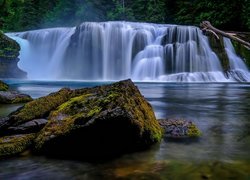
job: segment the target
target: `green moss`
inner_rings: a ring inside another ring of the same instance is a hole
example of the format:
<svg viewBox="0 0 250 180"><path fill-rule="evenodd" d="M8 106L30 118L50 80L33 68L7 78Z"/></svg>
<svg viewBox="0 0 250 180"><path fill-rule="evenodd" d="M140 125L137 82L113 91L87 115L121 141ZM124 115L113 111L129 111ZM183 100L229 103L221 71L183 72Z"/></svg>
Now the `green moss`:
<svg viewBox="0 0 250 180"><path fill-rule="evenodd" d="M163 132L164 132L163 128L161 128L157 120L154 119L156 119L153 111L151 105L146 102L143 97L141 98L135 98L135 102L133 99L133 98L126 104L125 104L124 108L128 111L135 115L135 123L138 125L141 132L140 132L142 136L146 135L148 136L149 135L151 140L152 140L155 142L160 142L163 136ZM138 93L140 92L138 92L134 94L135 95L130 94L130 96L132 96L136 97L136 96L140 97Z"/></svg>
<svg viewBox="0 0 250 180"><path fill-rule="evenodd" d="M194 125L193 123L189 125L188 128L187 135L190 137L200 137L201 135L201 131L195 126L197 125Z"/></svg>
<svg viewBox="0 0 250 180"><path fill-rule="evenodd" d="M16 59L19 55L20 47L18 43L5 35L1 32L0 33L0 58L2 58L6 60Z"/></svg>
<svg viewBox="0 0 250 180"><path fill-rule="evenodd" d="M245 60L245 62L250 69L250 50L246 48L246 47L239 43L234 41L232 41L234 47L236 52L239 56Z"/></svg>
<svg viewBox="0 0 250 180"><path fill-rule="evenodd" d="M28 134L26 135L21 135L7 136L0 138L0 157L13 155L18 154L22 152L28 148L33 142L33 141L36 136L35 134Z"/></svg>
<svg viewBox="0 0 250 180"><path fill-rule="evenodd" d="M53 119L58 118L58 116L65 117L67 117L71 115L78 116L80 115L78 114L85 114L85 116L90 117L94 115L96 115L101 112L102 109L106 109L106 106L110 103L116 98L120 95L112 91L105 95L107 96L100 97L96 97L96 95L91 93L71 98L70 100L64 103L57 108L57 110L52 112L50 116Z"/></svg>
<svg viewBox="0 0 250 180"><path fill-rule="evenodd" d="M23 96L25 97L20 97L16 98L13 100L12 100L11 104L22 103L24 103L29 102L33 100L30 96Z"/></svg>
<svg viewBox="0 0 250 180"><path fill-rule="evenodd" d="M64 88L66 89L61 89L61 90L55 93L53 93L47 96L39 98L30 102L29 102L22 107L22 108L11 114L10 115L10 120L13 124L14 125L18 125L34 119L47 117L50 112L55 109L63 103L67 101L71 97L70 95L71 91L72 90Z"/></svg>
<svg viewBox="0 0 250 180"><path fill-rule="evenodd" d="M229 64L229 60L227 54L225 50L223 39L224 38L220 36L220 37L219 41L214 35L210 35L208 36L210 44L210 45L213 51L215 52L219 59L223 68L224 72L226 72L230 69Z"/></svg>
<svg viewBox="0 0 250 180"><path fill-rule="evenodd" d="M1 81L0 82L0 91L7 91L9 87L8 86L8 85Z"/></svg>
<svg viewBox="0 0 250 180"><path fill-rule="evenodd" d="M88 112L87 116L91 117L101 112L102 108L97 106L96 106Z"/></svg>

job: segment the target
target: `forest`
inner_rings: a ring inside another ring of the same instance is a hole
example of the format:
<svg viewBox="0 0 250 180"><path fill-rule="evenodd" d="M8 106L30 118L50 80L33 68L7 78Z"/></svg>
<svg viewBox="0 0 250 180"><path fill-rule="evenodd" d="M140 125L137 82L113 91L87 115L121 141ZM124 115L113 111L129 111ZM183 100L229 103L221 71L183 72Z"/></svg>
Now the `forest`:
<svg viewBox="0 0 250 180"><path fill-rule="evenodd" d="M147 22L169 24L178 24L199 26L200 22L204 20L208 20L216 27L226 30L249 31L250 29L250 0L225 0L221 1L215 0L135 0L0 0L0 29L5 32L16 31L22 31L43 28L62 26L75 26L85 21L112 21L121 20L128 21Z"/></svg>

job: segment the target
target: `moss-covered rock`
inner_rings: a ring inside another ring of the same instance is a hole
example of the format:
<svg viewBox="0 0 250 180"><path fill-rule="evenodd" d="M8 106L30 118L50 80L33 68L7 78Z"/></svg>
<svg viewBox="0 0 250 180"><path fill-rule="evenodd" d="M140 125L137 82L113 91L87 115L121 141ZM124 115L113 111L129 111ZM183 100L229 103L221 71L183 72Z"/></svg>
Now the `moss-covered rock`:
<svg viewBox="0 0 250 180"><path fill-rule="evenodd" d="M1 32L0 33L0 58L8 59L10 60L14 59L19 56L20 47L18 43L5 35Z"/></svg>
<svg viewBox="0 0 250 180"><path fill-rule="evenodd" d="M47 96L39 98L25 104L25 105L9 115L8 118L4 118L3 120L0 120L0 130L6 129L7 128L11 126L17 126L26 122L36 119L42 118L46 118L52 110L56 109L58 106L65 102L69 100L71 94L71 90L66 88L65 88L55 93L52 93Z"/></svg>
<svg viewBox="0 0 250 180"><path fill-rule="evenodd" d="M18 125L29 121L35 119L40 118L47 117L49 113L63 103L69 100L71 92L71 90L66 88L64 88L59 91L55 93L52 93L47 96L36 99L24 105L24 107L23 107L10 115L10 119L14 120L14 125Z"/></svg>
<svg viewBox="0 0 250 180"><path fill-rule="evenodd" d="M250 50L246 48L246 47L239 43L234 41L232 41L233 44L236 52L237 54L238 55L243 59L249 68L250 68Z"/></svg>
<svg viewBox="0 0 250 180"><path fill-rule="evenodd" d="M9 136L1 137L0 140L0 157L11 156L18 154L24 151L31 146L32 143L35 137L35 134L27 134L25 135L19 135Z"/></svg>
<svg viewBox="0 0 250 180"><path fill-rule="evenodd" d="M7 91L9 88L9 86L5 83L2 81L0 81L0 91Z"/></svg>
<svg viewBox="0 0 250 180"><path fill-rule="evenodd" d="M17 64L19 60L18 58L20 49L20 47L18 43L12 39L8 37L1 32L0 33L0 77L3 78L25 78L27 77L27 73L18 68Z"/></svg>
<svg viewBox="0 0 250 180"><path fill-rule="evenodd" d="M144 98L139 91L130 80L126 80L114 84L92 88L75 90L72 94L72 98L68 101L62 104L55 110L50 113L48 123L39 134L35 141L35 148L36 152L43 153L51 155L55 155L71 157L71 156L87 158L102 158L119 155L121 153L140 150L160 141L162 136L162 130L158 122L155 117L152 107L150 105Z"/></svg>
<svg viewBox="0 0 250 180"><path fill-rule="evenodd" d="M160 124L164 129L165 130L165 134L164 134L166 138L184 138L195 137L199 137L201 136L201 132L198 128L192 121L188 121L183 119L161 119L159 120L158 120Z"/></svg>
<svg viewBox="0 0 250 180"><path fill-rule="evenodd" d="M222 67L225 73L230 69L229 61L224 45L223 38L224 37L220 36L220 39L218 39L213 35L209 35L208 37L210 44L210 45L212 49L216 54L220 60L220 61L222 65Z"/></svg>
<svg viewBox="0 0 250 180"><path fill-rule="evenodd" d="M212 35L208 35L209 42L212 49L216 54L219 58L221 62L223 68L225 72L229 70L229 60L224 46L223 37L221 36L218 37L221 39L217 39L214 35L210 34ZM250 50L248 49L243 45L238 42L231 40L236 52L236 54L242 58L248 66L249 68L250 66ZM245 41L250 42L250 34L248 33L242 33L238 32L236 37L243 39Z"/></svg>
<svg viewBox="0 0 250 180"><path fill-rule="evenodd" d="M19 93L15 91L0 91L0 103L3 104L10 104L21 103L25 103L33 100L32 99L29 95Z"/></svg>

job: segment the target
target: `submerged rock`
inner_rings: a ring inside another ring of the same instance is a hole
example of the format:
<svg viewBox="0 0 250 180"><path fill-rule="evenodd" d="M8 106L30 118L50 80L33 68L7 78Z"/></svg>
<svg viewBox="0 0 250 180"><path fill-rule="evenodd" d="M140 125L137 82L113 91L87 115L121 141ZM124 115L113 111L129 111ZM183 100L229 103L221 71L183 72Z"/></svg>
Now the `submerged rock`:
<svg viewBox="0 0 250 180"><path fill-rule="evenodd" d="M72 94L73 98L62 104L55 110L51 112L48 118L49 120L47 124L39 134L35 141L35 152L56 156L71 157L80 157L92 159L102 158L106 158L124 153L143 149L161 140L162 134L162 130L158 122L155 117L152 107L144 98L139 91L130 80L126 80L110 85L84 89L75 90Z"/></svg>
<svg viewBox="0 0 250 180"><path fill-rule="evenodd" d="M164 128L165 132L164 136L168 138L182 138L195 137L199 137L201 134L201 132L195 124L191 121L189 121L181 119L162 119L158 120L161 126Z"/></svg>
<svg viewBox="0 0 250 180"><path fill-rule="evenodd" d="M0 157L9 156L18 154L22 152L30 147L35 137L35 134L28 134L24 135L19 135L9 136L1 137L0 140Z"/></svg>
<svg viewBox="0 0 250 180"><path fill-rule="evenodd" d="M19 93L15 91L0 91L0 103L3 104L10 104L19 103L23 103L27 102L32 101L32 98L28 95Z"/></svg>

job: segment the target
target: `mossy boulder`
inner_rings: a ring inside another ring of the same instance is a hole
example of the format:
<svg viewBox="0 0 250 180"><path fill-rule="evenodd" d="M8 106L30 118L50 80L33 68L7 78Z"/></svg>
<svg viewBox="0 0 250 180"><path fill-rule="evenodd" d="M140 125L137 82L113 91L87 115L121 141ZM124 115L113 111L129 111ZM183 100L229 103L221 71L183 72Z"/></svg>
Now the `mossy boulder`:
<svg viewBox="0 0 250 180"><path fill-rule="evenodd" d="M0 130L4 130L9 127L12 126L17 126L26 122L27 122L31 121L35 119L46 118L52 110L56 109L58 106L65 102L69 100L72 91L69 89L65 88L55 93L52 93L47 96L39 98L27 103L22 107L12 113L6 118L4 118L0 119Z"/></svg>
<svg viewBox="0 0 250 180"><path fill-rule="evenodd" d="M71 95L73 97L68 101L62 104L55 110L50 113L48 123L41 131L35 141L35 152L54 156L71 157L79 157L92 159L109 157L119 155L123 153L141 150L161 140L163 131L155 117L152 107L144 98L130 79L109 85L84 89L74 90Z"/></svg>
<svg viewBox="0 0 250 180"><path fill-rule="evenodd" d="M9 86L5 83L2 81L0 81L0 91L7 91L9 88Z"/></svg>
<svg viewBox="0 0 250 180"><path fill-rule="evenodd" d="M0 82L0 104L10 104L21 103L25 103L30 101L33 99L28 95L19 93L15 91L9 91L9 86L5 83L1 81Z"/></svg>
<svg viewBox="0 0 250 180"><path fill-rule="evenodd" d="M27 77L27 73L21 70L17 65L17 64L19 60L18 56L19 56L20 47L18 43L1 32L0 33L0 77L3 78L25 78Z"/></svg>
<svg viewBox="0 0 250 180"><path fill-rule="evenodd" d="M21 103L25 103L33 100L32 99L29 95L19 93L15 91L0 91L0 103L3 104L10 104Z"/></svg>
<svg viewBox="0 0 250 180"><path fill-rule="evenodd" d="M160 124L164 129L165 132L164 135L165 138L172 138L176 139L185 138L194 138L199 137L201 136L201 132L195 124L191 121L186 120L182 119L162 119L158 120Z"/></svg>
<svg viewBox="0 0 250 180"><path fill-rule="evenodd" d="M16 155L23 152L24 151L30 147L35 137L35 134L27 134L23 135L17 135L1 137L0 140L0 157L11 156Z"/></svg>

